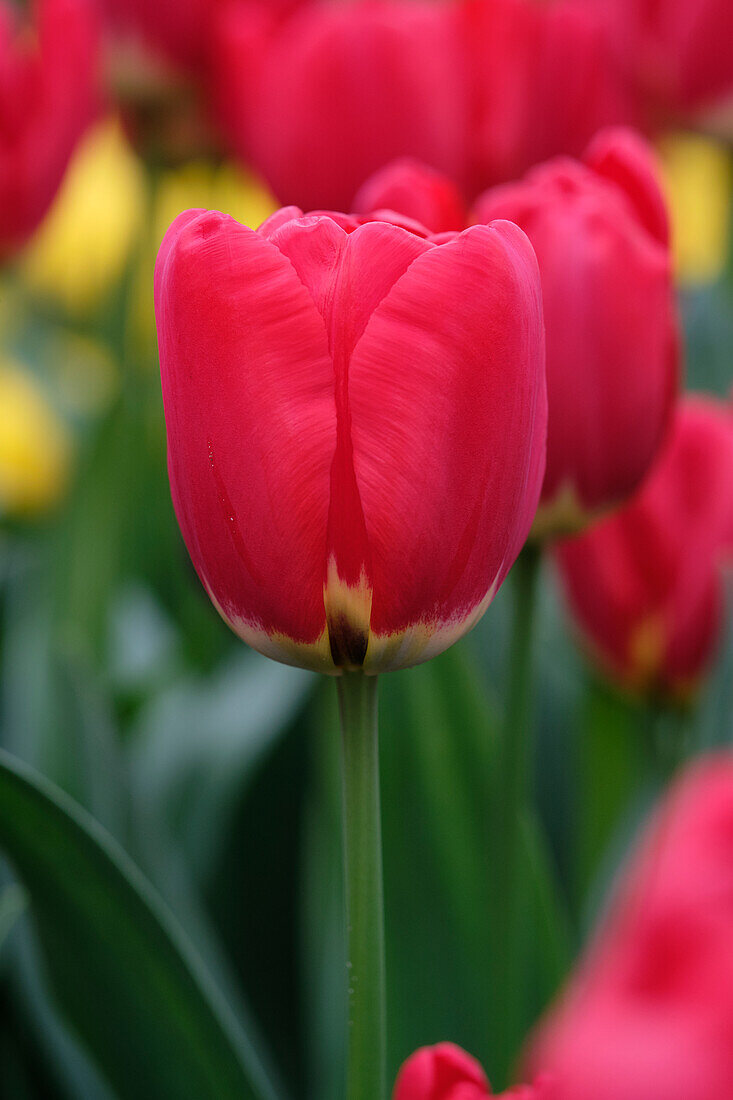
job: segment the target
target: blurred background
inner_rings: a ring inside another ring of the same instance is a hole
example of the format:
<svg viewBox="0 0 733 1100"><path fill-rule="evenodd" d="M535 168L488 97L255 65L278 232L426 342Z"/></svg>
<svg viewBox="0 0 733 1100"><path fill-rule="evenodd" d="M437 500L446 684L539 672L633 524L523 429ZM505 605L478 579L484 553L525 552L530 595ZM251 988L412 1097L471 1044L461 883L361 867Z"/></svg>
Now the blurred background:
<svg viewBox="0 0 733 1100"><path fill-rule="evenodd" d="M257 1043L268 1051L290 1096L338 1100L344 1070L344 1013L338 736L333 683L267 661L245 648L216 616L190 565L170 503L152 298L152 270L158 245L170 220L188 206L220 209L255 227L280 204L347 209L363 179L397 155L411 154L450 175L470 199L555 154L579 155L599 126L619 122L640 126L656 145L670 207L686 356L686 387L726 397L732 380L733 32L720 4L709 28L705 2L645 6L624 0L328 3L39 0L29 5L0 6L0 510L0 744L64 789L116 838L171 908ZM503 696L512 577L472 635L427 666L383 677L381 701L390 1076L416 1046L450 1037L479 1057L499 1082L503 1072L491 1043L502 1007L490 997L486 836L493 747ZM726 620L696 690L673 704L613 685L583 656L548 559L542 568L533 805L527 807L523 869L523 966L513 1027L514 1050L568 974L646 812L669 778L669 739L689 755L733 736L733 645ZM25 891L6 866L0 879L0 1097L108 1100L116 1093L49 991Z"/></svg>

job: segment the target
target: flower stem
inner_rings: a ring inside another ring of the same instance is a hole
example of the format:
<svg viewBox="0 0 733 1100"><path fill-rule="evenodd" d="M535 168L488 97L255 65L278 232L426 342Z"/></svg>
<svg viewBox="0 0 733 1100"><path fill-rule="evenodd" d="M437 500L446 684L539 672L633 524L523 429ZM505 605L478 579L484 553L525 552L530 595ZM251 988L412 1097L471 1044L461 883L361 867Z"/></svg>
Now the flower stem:
<svg viewBox="0 0 733 1100"><path fill-rule="evenodd" d="M519 938L521 925L520 900L523 819L530 796L533 653L535 606L542 551L536 544L526 544L515 565L513 579L514 611L507 678L508 690L503 727L497 751L494 794L492 892L494 900L493 940L494 970L493 984L496 1064L493 1072L500 1082L507 1075L521 1035L525 994Z"/></svg>
<svg viewBox="0 0 733 1100"><path fill-rule="evenodd" d="M385 987L384 932L377 709L377 678L358 672L346 672L337 680L342 732L342 758L344 849L347 924L348 928L348 992L349 1012L347 1100L383 1100L385 1093Z"/></svg>

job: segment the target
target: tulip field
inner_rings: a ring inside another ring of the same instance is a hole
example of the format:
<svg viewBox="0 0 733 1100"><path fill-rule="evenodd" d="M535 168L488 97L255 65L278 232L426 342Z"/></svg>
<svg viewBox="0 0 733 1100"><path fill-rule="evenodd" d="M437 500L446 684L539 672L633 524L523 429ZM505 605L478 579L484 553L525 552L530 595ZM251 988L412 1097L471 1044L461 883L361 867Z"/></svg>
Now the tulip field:
<svg viewBox="0 0 733 1100"><path fill-rule="evenodd" d="M0 1100L733 1100L733 5L723 0L0 0Z"/></svg>

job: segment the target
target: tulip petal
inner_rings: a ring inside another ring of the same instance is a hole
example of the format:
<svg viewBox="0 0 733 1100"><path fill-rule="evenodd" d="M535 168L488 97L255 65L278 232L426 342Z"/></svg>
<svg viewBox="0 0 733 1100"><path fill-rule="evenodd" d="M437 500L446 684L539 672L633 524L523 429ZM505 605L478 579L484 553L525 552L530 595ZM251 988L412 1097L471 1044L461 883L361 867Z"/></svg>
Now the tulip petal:
<svg viewBox="0 0 733 1100"><path fill-rule="evenodd" d="M323 585L331 465L336 444L333 370L323 321L290 262L272 243L220 213L189 214L173 224L163 245L156 272L156 294L163 387L169 443L169 469L176 512L190 555L205 587L225 618L256 649L286 661L333 672L325 625Z"/></svg>
<svg viewBox="0 0 733 1100"><path fill-rule="evenodd" d="M545 402L543 325L538 271L532 248L522 232L508 223L474 227L448 243L419 255L375 310L353 354L348 378L355 468L368 536L373 580L372 631L365 666L396 667L428 657L465 632L480 615L513 562L531 526L544 467Z"/></svg>

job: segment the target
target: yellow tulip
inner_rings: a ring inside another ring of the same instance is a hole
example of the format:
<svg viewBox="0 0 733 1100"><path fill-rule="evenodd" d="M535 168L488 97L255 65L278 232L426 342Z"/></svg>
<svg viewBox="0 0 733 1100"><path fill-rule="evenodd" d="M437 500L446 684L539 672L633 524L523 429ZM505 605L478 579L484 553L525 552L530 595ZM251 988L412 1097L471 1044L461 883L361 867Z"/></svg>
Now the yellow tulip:
<svg viewBox="0 0 733 1100"><path fill-rule="evenodd" d="M683 284L697 285L715 282L724 271L728 257L731 222L731 200L733 193L733 167L729 150L721 143L697 134L671 134L660 143L660 152L672 223L672 243L678 277Z"/></svg>
<svg viewBox="0 0 733 1100"><path fill-rule="evenodd" d="M120 122L115 118L107 118L92 129L73 158L61 189L49 213L25 252L21 262L22 275L31 290L58 303L72 314L85 314L103 300L120 279L133 247L139 236L145 215L146 189L144 169L125 138Z"/></svg>
<svg viewBox="0 0 733 1100"><path fill-rule="evenodd" d="M0 516L29 517L43 513L59 500L67 486L71 464L72 444L69 432L30 373L5 358L0 363Z"/></svg>

